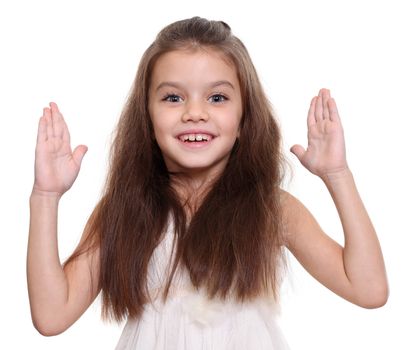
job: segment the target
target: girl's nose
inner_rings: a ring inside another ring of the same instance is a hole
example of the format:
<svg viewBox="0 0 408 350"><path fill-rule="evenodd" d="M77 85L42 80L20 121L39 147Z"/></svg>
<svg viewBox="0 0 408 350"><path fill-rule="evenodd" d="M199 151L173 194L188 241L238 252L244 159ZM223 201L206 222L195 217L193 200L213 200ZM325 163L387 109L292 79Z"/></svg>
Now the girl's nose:
<svg viewBox="0 0 408 350"><path fill-rule="evenodd" d="M205 103L204 103L197 101L191 101L186 104L186 108L182 117L182 120L185 122L191 121L194 122L203 121L207 121L209 117L208 113L205 107Z"/></svg>

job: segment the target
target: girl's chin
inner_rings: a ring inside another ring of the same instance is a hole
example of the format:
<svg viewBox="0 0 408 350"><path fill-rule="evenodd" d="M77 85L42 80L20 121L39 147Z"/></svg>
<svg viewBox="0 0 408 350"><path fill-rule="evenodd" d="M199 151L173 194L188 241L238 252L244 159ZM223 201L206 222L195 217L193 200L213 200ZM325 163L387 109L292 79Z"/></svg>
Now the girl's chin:
<svg viewBox="0 0 408 350"><path fill-rule="evenodd" d="M169 173L174 174L186 175L195 176L209 176L213 175L218 174L224 170L226 163L225 161L218 162L214 163L202 162L192 162L190 163L185 161L178 164L168 164L167 166Z"/></svg>

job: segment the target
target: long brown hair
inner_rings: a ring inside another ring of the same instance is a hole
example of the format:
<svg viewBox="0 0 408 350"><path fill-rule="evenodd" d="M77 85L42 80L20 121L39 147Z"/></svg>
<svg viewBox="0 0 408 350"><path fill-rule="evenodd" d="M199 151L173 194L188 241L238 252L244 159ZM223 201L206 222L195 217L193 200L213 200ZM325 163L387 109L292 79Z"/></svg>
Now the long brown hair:
<svg viewBox="0 0 408 350"><path fill-rule="evenodd" d="M210 298L217 296L223 298L232 295L238 301L250 300L264 293L277 297L279 277L278 268L282 254L282 232L279 187L281 180L282 158L280 144L280 132L267 99L246 48L240 40L232 34L229 26L223 22L194 17L171 24L163 29L142 57L132 89L119 121L111 152L111 162L104 193L86 226L87 238L65 263L70 264L78 255L91 248L100 248L100 274L99 285L102 291L103 316L120 320L128 316L137 318L142 314L144 304L150 300L147 285L148 264L154 250L160 241L171 214L174 220L174 228L177 241L172 269L163 293L163 299L167 298L172 279L177 267L182 265L188 271L192 285L197 288L204 288ZM188 223L184 206L171 184L169 175L160 150L153 136L153 129L148 110L148 94L153 67L159 57L170 50L210 48L222 53L236 67L243 103L243 113L239 137L236 141L225 169L215 181Z"/></svg>

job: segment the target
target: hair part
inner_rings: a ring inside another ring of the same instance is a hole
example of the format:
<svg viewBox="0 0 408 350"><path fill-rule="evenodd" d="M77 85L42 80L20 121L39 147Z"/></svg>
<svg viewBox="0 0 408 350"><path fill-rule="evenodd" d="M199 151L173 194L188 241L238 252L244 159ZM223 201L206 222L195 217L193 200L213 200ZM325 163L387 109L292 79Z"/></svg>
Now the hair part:
<svg viewBox="0 0 408 350"><path fill-rule="evenodd" d="M142 57L131 92L119 120L111 150L110 166L103 195L86 228L88 237L66 263L71 263L78 255L91 248L98 248L100 252L100 271L99 286L102 291L102 309L104 318L112 318L119 321L127 317L137 318L141 316L144 306L150 299L147 280L149 262L154 250L162 239L170 217L174 220L176 240L173 265L164 289L163 298L167 299L174 275L178 267L185 267L195 289L203 288L210 298L217 296L224 298L231 296L238 301L246 301L261 295L278 296L279 280L279 270L282 258L282 231L280 197L280 187L283 160L280 144L281 140L278 126L249 55L243 43L231 33L231 28L224 22L195 17L170 24L161 31ZM187 222L185 208L173 187L159 147L154 139L153 129L148 110L149 94L152 72L157 59L167 52L178 50L194 50L198 49L216 50L235 66L240 86L243 103L243 113L239 138L233 148L224 172L216 179L189 222Z"/></svg>

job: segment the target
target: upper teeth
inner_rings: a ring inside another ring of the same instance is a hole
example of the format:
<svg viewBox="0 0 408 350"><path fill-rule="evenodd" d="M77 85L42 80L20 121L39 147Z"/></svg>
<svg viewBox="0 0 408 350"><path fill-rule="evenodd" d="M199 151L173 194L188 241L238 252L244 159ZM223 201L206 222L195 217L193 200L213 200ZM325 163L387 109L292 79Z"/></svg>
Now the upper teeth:
<svg viewBox="0 0 408 350"><path fill-rule="evenodd" d="M202 141L202 140L206 141L210 138L208 135L202 134L186 134L181 136L182 141Z"/></svg>

